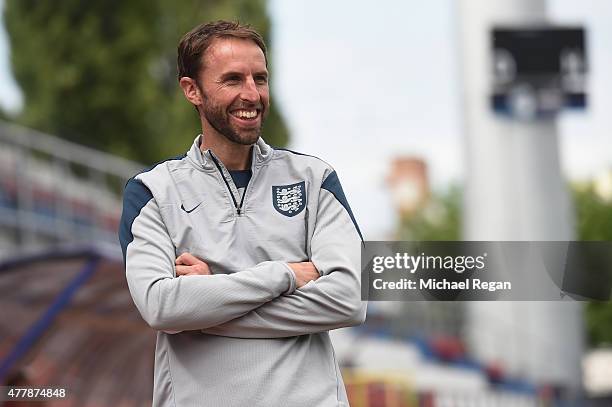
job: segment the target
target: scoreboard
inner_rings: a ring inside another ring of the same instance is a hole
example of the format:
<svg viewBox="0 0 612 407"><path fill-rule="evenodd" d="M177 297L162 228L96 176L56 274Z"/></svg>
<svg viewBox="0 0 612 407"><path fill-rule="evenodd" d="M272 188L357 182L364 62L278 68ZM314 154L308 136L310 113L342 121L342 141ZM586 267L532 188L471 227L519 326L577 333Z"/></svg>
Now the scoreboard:
<svg viewBox="0 0 612 407"><path fill-rule="evenodd" d="M523 120L531 120L553 116L563 108L585 108L587 104L586 86L587 66L584 29L577 27L494 27L491 32L492 64L493 82L492 86L491 105L494 112L500 114Z"/></svg>

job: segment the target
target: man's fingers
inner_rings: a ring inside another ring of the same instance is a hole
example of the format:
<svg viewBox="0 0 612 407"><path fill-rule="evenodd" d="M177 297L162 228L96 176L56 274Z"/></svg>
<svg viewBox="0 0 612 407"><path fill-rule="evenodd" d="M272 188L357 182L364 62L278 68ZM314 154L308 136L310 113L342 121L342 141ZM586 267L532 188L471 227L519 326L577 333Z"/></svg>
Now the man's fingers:
<svg viewBox="0 0 612 407"><path fill-rule="evenodd" d="M184 275L188 275L190 271L190 266L181 265L177 265L176 268L176 274L177 276Z"/></svg>
<svg viewBox="0 0 612 407"><path fill-rule="evenodd" d="M287 263L293 271L295 275L297 288L300 288L308 283L308 282L313 281L319 278L319 274L316 268L312 262L301 262L297 263Z"/></svg>
<svg viewBox="0 0 612 407"><path fill-rule="evenodd" d="M201 263L205 263L204 262L191 254L187 252L185 252L178 256L175 262L177 264L188 265L188 266L197 264Z"/></svg>
<svg viewBox="0 0 612 407"><path fill-rule="evenodd" d="M191 254L187 252L185 252L178 256L176 260L176 264L189 265L198 264L196 263L201 262L201 261Z"/></svg>
<svg viewBox="0 0 612 407"><path fill-rule="evenodd" d="M175 265L176 271L176 276L187 275L211 275L209 267L203 262L193 265Z"/></svg>

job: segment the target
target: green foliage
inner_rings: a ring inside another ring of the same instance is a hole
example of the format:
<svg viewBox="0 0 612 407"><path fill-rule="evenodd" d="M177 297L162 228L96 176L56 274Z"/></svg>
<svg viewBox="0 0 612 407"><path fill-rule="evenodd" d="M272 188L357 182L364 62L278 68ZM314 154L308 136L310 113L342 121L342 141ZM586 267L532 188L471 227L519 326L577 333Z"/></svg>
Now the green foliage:
<svg viewBox="0 0 612 407"><path fill-rule="evenodd" d="M592 186L583 186L581 187L574 187L573 192L574 204L576 209L577 229L577 236L578 240L593 240L612 241L612 204L604 201L597 196L594 191Z"/></svg>
<svg viewBox="0 0 612 407"><path fill-rule="evenodd" d="M452 241L461 239L461 210L462 192L459 187L454 186L442 193L436 194L431 197L426 207L414 214L402 218L400 226L398 230L398 240L429 241Z"/></svg>
<svg viewBox="0 0 612 407"><path fill-rule="evenodd" d="M608 346L612 344L612 304L608 302L591 302L587 304L586 311L586 324L588 339L590 344L595 347L602 346Z"/></svg>
<svg viewBox="0 0 612 407"><path fill-rule="evenodd" d="M181 36L199 23L221 19L239 20L252 25L269 41L269 24L264 0L194 0L177 3L166 0L88 0L66 0L47 2L35 0L6 0L4 17L11 44L11 60L15 77L24 94L25 108L14 120L22 124L83 144L144 162L153 162L186 150L200 129L199 119L193 107L184 98L176 80L176 48ZM265 139L274 146L287 143L287 130L277 110L273 106L263 131Z"/></svg>
<svg viewBox="0 0 612 407"><path fill-rule="evenodd" d="M461 240L461 188L453 187L446 192L432 196L428 205L419 212L402 219L398 231L398 240ZM572 192L576 214L577 240L591 240L612 241L612 203L606 202L598 197L591 186L572 187ZM589 302L586 307L586 325L589 341L592 346L612 345L612 302Z"/></svg>
<svg viewBox="0 0 612 407"><path fill-rule="evenodd" d="M456 240L461 238L461 211L462 191L460 187L454 185L445 192L432 195L426 207L414 214L404 217L401 221L398 232L398 239L403 240ZM597 196L591 185L574 186L571 190L574 202L576 217L576 231L578 240L589 240L612 241L612 203L606 202Z"/></svg>
<svg viewBox="0 0 612 407"><path fill-rule="evenodd" d="M606 202L598 197L594 191L591 185L574 188L573 194L577 217L577 235L579 240L591 240L612 241L612 203ZM589 302L586 308L586 323L589 342L594 346L608 345L612 344L612 303L608 302Z"/></svg>

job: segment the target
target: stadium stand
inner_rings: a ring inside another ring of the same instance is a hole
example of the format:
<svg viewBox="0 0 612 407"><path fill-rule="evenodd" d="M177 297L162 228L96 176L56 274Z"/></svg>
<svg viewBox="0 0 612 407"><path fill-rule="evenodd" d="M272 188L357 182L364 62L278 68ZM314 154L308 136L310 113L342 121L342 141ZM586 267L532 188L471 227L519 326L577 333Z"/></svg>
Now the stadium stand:
<svg viewBox="0 0 612 407"><path fill-rule="evenodd" d="M0 310L0 383L33 387L51 386L66 389L67 399L47 404L67 406L142 406L151 404L153 358L156 335L140 317L131 300L125 280L123 263L117 240L117 229L121 208L121 194L124 183L143 166L120 158L71 143L39 132L0 122ZM16 401L4 403L25 406L26 402Z"/></svg>
<svg viewBox="0 0 612 407"><path fill-rule="evenodd" d="M125 280L121 261L100 250L89 248L56 249L52 251L18 258L0 263L0 345L0 382L11 383L19 376L21 385L36 387L49 386L66 389L67 396L62 405L105 406L132 406L151 405L152 375L155 334L140 317L132 303Z"/></svg>
<svg viewBox="0 0 612 407"><path fill-rule="evenodd" d="M0 122L0 215L0 258L47 248L59 243L84 243L116 248L116 233L121 207L120 199L123 186L129 178L144 166L118 157L68 142L52 136L14 125Z"/></svg>

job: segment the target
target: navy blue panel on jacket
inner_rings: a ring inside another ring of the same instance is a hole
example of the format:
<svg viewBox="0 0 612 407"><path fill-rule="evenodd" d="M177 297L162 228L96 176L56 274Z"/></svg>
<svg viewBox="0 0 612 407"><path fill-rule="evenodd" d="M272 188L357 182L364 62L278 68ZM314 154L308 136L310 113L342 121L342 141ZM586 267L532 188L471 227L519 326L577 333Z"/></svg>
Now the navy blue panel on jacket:
<svg viewBox="0 0 612 407"><path fill-rule="evenodd" d="M127 247L133 240L132 225L135 219L140 213L141 210L153 197L150 190L138 179L132 178L127 183L124 191L123 204L123 208L119 230L119 238L125 263Z"/></svg>
<svg viewBox="0 0 612 407"><path fill-rule="evenodd" d="M336 171L332 171L326 178L323 182L321 188L327 190L333 194L334 196L342 205L347 211L363 243L363 237L359 227L344 193L339 179L337 175Z"/></svg>

